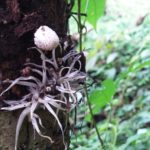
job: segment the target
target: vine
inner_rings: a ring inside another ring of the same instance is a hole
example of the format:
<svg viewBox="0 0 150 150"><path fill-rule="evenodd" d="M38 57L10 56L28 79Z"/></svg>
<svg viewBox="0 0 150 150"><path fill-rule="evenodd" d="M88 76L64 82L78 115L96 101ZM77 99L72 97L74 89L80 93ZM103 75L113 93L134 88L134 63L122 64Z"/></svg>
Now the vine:
<svg viewBox="0 0 150 150"><path fill-rule="evenodd" d="M99 141L100 145L102 146L103 150L105 150L105 146L103 141L98 130L98 128L94 119L94 115L92 109L91 104L89 100L89 97L86 82L84 85L85 95L86 93L87 102L91 117L92 117L93 124L97 134ZM82 14L81 9L81 0L78 0L78 25L79 39L79 48L80 52L84 51L82 49L82 35L83 27L85 27L86 18L85 17L84 23L82 26L81 17L81 12ZM86 10L87 12L88 4L89 4L89 0L88 0L86 4Z"/></svg>

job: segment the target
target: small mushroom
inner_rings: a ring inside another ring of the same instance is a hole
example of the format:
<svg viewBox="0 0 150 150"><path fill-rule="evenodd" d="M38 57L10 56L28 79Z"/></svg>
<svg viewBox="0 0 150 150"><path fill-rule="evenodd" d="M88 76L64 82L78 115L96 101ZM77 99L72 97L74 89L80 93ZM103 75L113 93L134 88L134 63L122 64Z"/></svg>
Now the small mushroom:
<svg viewBox="0 0 150 150"><path fill-rule="evenodd" d="M45 26L40 26L36 31L34 34L34 44L40 49L46 51L50 51L56 48L59 44L59 38L55 31L50 28L49 27L44 25Z"/></svg>

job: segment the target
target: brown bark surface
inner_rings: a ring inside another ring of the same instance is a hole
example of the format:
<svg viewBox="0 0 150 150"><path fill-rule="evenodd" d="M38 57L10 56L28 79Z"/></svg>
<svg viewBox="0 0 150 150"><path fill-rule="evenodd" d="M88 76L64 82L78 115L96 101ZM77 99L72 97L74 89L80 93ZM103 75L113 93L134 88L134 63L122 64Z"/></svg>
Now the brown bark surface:
<svg viewBox="0 0 150 150"><path fill-rule="evenodd" d="M67 16L66 12L67 8L66 0L1 0L0 3L0 81L7 79L14 79L21 75L20 70L24 68L23 64L29 59L33 59L37 61L41 58L38 56L31 54L26 49L34 45L33 40L33 34L37 28L41 25L46 25L52 28L58 34L62 41L66 38L67 26ZM48 117L51 116L42 110L39 114L44 121L44 125L47 130L44 130L44 133L51 136L55 142L53 145L50 145L48 141L39 137L36 133L34 137L33 130L31 124L27 120L25 121L21 131L18 149L23 150L63 150L64 148L61 132L58 126L55 122L53 117ZM20 111L10 112L6 112L0 111L0 150L14 150L15 134L16 125L21 109ZM21 97L26 90L15 86L12 90L0 98L0 107L4 105L2 101L4 99L13 99ZM66 124L66 117L62 112L58 115L63 126L67 125ZM66 142L69 143L69 131L68 126L65 133ZM5 88L7 88L0 83L0 92Z"/></svg>

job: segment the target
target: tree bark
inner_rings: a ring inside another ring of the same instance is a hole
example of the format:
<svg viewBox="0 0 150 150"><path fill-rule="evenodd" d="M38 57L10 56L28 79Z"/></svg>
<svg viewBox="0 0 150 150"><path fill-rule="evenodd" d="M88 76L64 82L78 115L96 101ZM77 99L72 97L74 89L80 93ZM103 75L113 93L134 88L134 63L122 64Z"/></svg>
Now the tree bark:
<svg viewBox="0 0 150 150"><path fill-rule="evenodd" d="M38 56L31 54L27 51L27 48L34 46L33 39L33 34L40 25L46 25L52 28L58 35L63 42L67 37L66 35L67 31L67 4L66 0L4 0L0 2L0 81L7 79L14 79L21 75L20 71L23 67L24 63L29 59L33 59L37 61L40 59ZM42 111L39 113L46 129L44 132L45 134L50 135L55 142L51 145L48 141L40 137L35 133L35 136L31 125L28 120L24 121L23 126L20 133L19 140L18 149L23 150L63 150L64 146L61 133L59 127L55 122L53 117L49 117L46 111ZM14 150L16 124L21 110L13 112L6 112L0 111L0 150ZM15 86L9 93L5 94L5 96L0 98L0 108L4 105L2 101L4 99L13 99L21 97L25 93L25 89L19 88ZM65 140L69 146L69 128L66 124L66 117L63 113L59 113L59 118L63 126L66 127L65 134ZM7 88L0 83L0 92Z"/></svg>

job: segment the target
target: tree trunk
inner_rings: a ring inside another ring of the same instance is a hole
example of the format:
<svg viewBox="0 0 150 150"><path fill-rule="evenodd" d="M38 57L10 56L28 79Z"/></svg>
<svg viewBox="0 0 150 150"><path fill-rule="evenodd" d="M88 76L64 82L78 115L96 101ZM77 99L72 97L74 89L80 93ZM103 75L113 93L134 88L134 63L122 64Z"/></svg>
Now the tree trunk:
<svg viewBox="0 0 150 150"><path fill-rule="evenodd" d="M20 72L23 67L24 63L29 59L35 59L37 62L40 58L28 52L27 48L34 46L33 39L33 34L40 25L46 25L52 28L58 35L63 42L66 37L67 27L67 4L66 0L4 0L0 2L0 81L8 79L14 79L19 76L20 76ZM63 150L64 146L61 133L59 127L55 122L53 117L49 117L46 111L42 111L38 114L40 114L42 120L45 127L44 133L51 136L55 143L51 145L48 141L38 136L33 130L31 125L27 118L24 122L19 137L18 149L23 150ZM14 150L15 136L16 124L21 110L17 111L9 112L0 111L0 127L1 125L0 134L0 150ZM4 96L0 98L0 108L4 105L2 101L4 98L9 99L14 99L22 96L25 92L25 90L16 86L11 89L11 91ZM69 128L66 124L66 117L63 113L59 114L59 118L63 126L66 127L65 134L65 141L69 146ZM3 86L0 82L0 92L4 90L7 86Z"/></svg>

